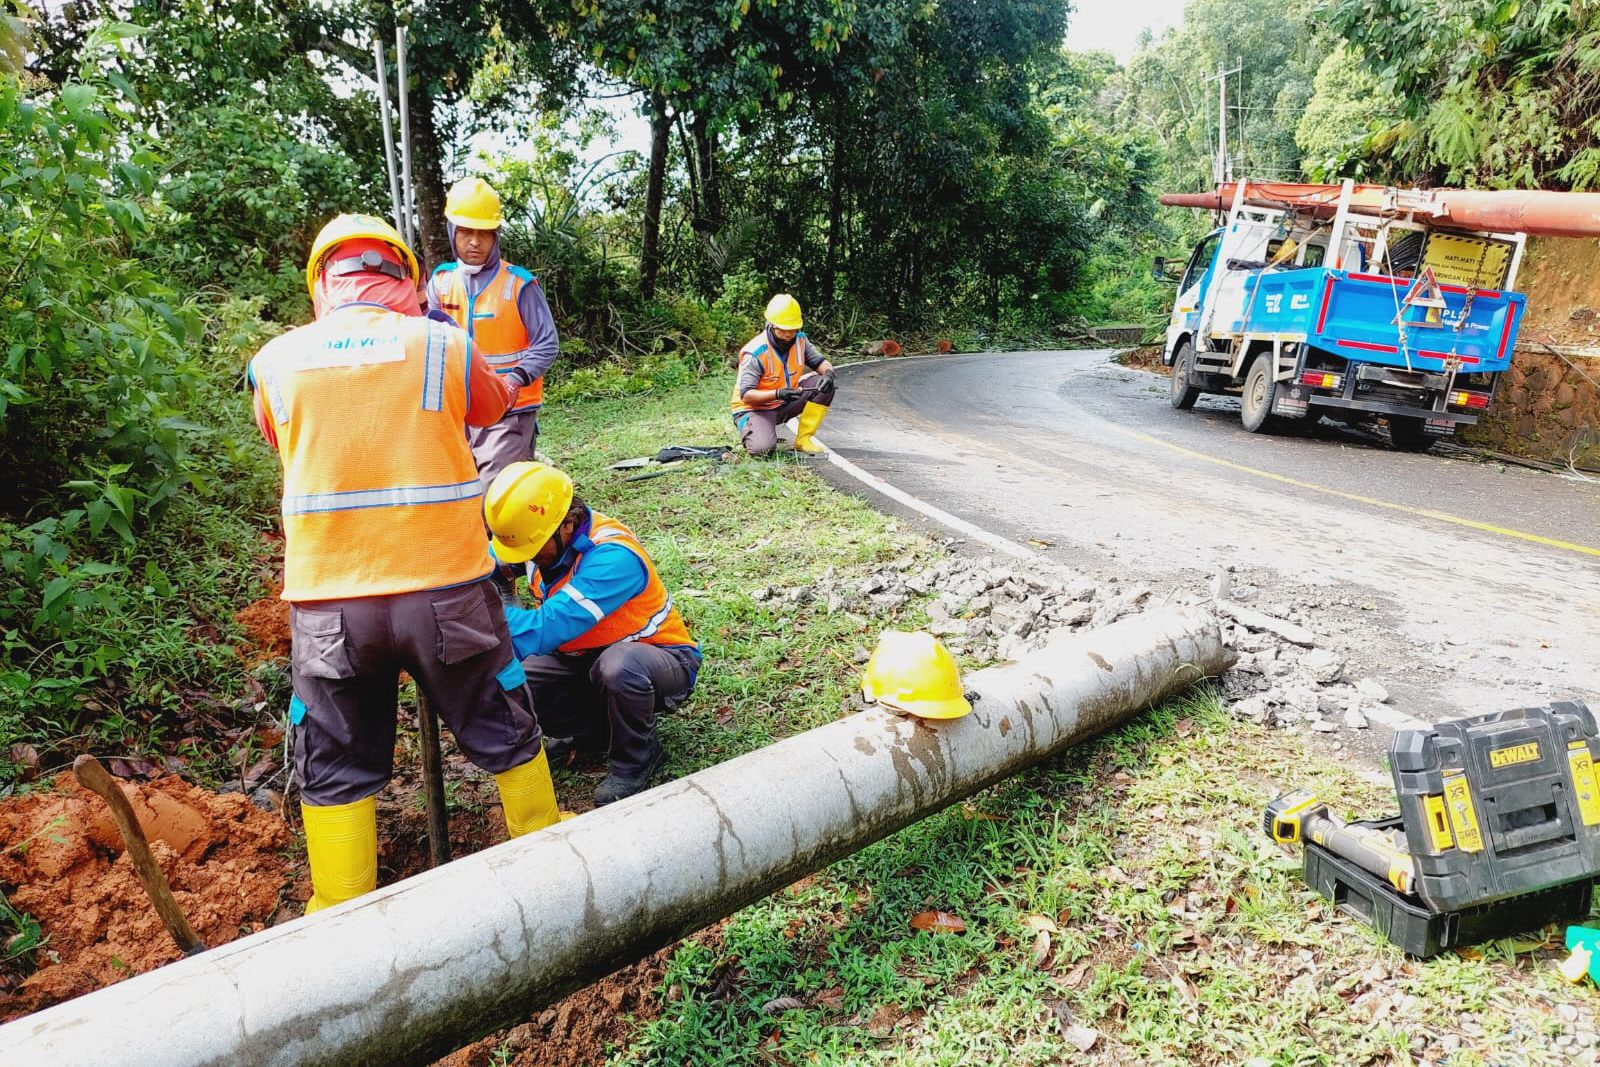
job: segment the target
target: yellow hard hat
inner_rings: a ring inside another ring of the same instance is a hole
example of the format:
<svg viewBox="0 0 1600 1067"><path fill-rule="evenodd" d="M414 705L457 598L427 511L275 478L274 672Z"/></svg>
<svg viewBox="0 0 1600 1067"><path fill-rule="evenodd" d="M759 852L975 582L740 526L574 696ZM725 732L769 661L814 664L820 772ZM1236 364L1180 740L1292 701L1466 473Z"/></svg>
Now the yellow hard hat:
<svg viewBox="0 0 1600 1067"><path fill-rule="evenodd" d="M486 181L478 177L469 177L456 182L448 192L444 210L445 217L456 226L484 230L498 230L503 222L500 197Z"/></svg>
<svg viewBox="0 0 1600 1067"><path fill-rule="evenodd" d="M964 693L957 665L948 650L928 632L904 632L891 630L881 633L877 647L864 669L862 688L865 697L895 710L930 719L955 719L970 713L972 708Z"/></svg>
<svg viewBox="0 0 1600 1067"><path fill-rule="evenodd" d="M403 260L413 282L420 283L422 276L419 262L400 234L383 219L365 214L346 213L338 216L324 226L315 239L306 266L306 280L309 292L314 300L316 281L330 252L338 245L350 240L367 239L381 241L393 247Z"/></svg>
<svg viewBox="0 0 1600 1067"><path fill-rule="evenodd" d="M521 563L533 558L558 529L569 511L574 495L573 481L563 471L542 463L523 461L510 464L496 476L485 495L485 518L491 532L494 555L502 563Z"/></svg>
<svg viewBox="0 0 1600 1067"><path fill-rule="evenodd" d="M803 318L800 305L794 297L786 293L780 293L771 298L766 307L765 312L766 321L777 328L799 330L803 325Z"/></svg>

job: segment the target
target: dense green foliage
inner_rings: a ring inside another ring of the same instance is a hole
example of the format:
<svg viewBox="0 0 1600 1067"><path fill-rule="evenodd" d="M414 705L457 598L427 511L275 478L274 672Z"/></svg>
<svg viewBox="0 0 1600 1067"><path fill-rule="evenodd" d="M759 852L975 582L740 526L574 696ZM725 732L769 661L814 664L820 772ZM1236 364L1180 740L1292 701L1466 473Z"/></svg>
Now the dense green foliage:
<svg viewBox="0 0 1600 1067"><path fill-rule="evenodd" d="M1327 5L1330 26L1361 52L1382 96L1394 103L1399 116L1378 126L1350 158L1364 160L1378 174L1402 178L1484 186L1593 188L1600 185L1600 24L1591 6L1557 0L1332 0Z"/></svg>

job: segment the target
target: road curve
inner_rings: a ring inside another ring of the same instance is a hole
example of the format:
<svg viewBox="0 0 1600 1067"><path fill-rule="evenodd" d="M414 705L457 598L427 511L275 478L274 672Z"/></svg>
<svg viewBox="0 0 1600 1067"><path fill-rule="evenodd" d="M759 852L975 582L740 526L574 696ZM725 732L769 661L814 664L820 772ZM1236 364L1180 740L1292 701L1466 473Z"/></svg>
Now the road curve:
<svg viewBox="0 0 1600 1067"><path fill-rule="evenodd" d="M1239 426L1237 400L1205 396L1191 413L1170 409L1165 378L1109 363L1109 351L1066 351L933 357L857 364L840 370L840 392L822 435L844 458L900 489L980 526L1088 571L1194 584L1229 565L1260 590L1258 604L1308 599L1326 611L1334 629L1350 633L1358 668L1383 679L1423 717L1492 710L1558 695L1600 699L1600 484L1471 460L1394 452L1375 436L1326 424L1305 437L1250 435Z"/></svg>

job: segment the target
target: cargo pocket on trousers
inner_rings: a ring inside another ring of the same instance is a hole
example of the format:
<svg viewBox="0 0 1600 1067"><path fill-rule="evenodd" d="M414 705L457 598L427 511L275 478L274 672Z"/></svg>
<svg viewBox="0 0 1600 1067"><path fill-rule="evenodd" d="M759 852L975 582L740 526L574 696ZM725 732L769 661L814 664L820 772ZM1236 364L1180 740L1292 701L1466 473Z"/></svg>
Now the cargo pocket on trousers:
<svg viewBox="0 0 1600 1067"><path fill-rule="evenodd" d="M294 608L291 614L292 661L295 672L305 677L332 679L350 678L355 675L346 641L343 612L339 610L321 610Z"/></svg>
<svg viewBox="0 0 1600 1067"><path fill-rule="evenodd" d="M460 590L451 592L434 601L433 608L438 632L437 657L445 664L456 664L502 646L482 583L475 583Z"/></svg>

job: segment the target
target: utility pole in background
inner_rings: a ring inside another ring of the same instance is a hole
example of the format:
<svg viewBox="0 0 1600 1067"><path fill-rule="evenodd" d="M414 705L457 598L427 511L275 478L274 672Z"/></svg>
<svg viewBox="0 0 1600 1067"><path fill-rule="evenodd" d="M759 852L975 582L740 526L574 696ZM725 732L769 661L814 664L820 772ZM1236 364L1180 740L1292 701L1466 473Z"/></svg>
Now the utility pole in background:
<svg viewBox="0 0 1600 1067"><path fill-rule="evenodd" d="M1227 108L1226 77L1242 72L1242 60L1236 57L1236 66L1226 71L1219 60L1216 74L1204 80L1209 81L1214 80L1218 83L1219 99L1217 154L1213 164L1213 182L1218 185L1232 179L1231 164L1227 149Z"/></svg>

